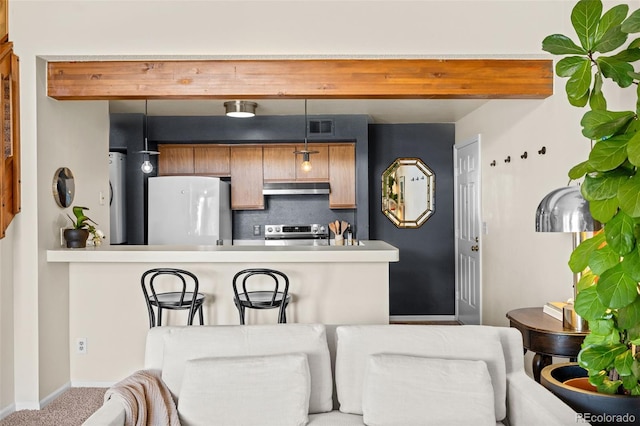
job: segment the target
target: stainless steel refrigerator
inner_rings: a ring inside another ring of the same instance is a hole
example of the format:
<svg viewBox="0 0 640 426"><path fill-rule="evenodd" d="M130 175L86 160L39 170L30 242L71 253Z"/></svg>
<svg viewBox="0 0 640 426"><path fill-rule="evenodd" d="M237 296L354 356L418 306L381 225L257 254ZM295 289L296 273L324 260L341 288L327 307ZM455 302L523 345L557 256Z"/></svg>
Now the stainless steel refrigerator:
<svg viewBox="0 0 640 426"><path fill-rule="evenodd" d="M214 177L188 176L163 176L148 178L148 244L153 245L216 245L218 240L222 240L225 245L230 245L232 241L232 216L230 206L230 184Z"/></svg>
<svg viewBox="0 0 640 426"><path fill-rule="evenodd" d="M127 242L126 225L126 192L125 178L126 154L115 152L109 152L109 159L110 206L110 232L108 242L111 244L122 244Z"/></svg>

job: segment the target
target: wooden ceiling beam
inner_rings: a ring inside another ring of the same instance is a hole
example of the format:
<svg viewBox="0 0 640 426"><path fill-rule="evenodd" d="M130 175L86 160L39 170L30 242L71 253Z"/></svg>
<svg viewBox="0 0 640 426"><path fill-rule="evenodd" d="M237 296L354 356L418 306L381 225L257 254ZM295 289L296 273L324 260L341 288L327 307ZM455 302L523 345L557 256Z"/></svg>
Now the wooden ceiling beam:
<svg viewBox="0 0 640 426"><path fill-rule="evenodd" d="M58 100L194 99L453 99L543 99L553 94L553 64L551 60L482 59L332 59L284 60L161 60L48 62L47 95Z"/></svg>

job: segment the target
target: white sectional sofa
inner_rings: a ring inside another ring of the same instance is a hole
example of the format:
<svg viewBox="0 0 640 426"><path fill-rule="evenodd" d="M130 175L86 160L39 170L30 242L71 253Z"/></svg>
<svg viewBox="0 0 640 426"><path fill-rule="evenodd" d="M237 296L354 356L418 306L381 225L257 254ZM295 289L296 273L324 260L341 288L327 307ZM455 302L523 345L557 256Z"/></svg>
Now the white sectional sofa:
<svg viewBox="0 0 640 426"><path fill-rule="evenodd" d="M147 337L145 369L161 370L163 379L174 398L182 425L337 426L373 425L421 426L472 425L547 426L575 424L577 417L574 411L524 373L522 339L517 329L484 326L372 325L333 326L296 324L274 325L159 327L150 330ZM113 397L86 421L86 426L125 425L125 410L119 399Z"/></svg>

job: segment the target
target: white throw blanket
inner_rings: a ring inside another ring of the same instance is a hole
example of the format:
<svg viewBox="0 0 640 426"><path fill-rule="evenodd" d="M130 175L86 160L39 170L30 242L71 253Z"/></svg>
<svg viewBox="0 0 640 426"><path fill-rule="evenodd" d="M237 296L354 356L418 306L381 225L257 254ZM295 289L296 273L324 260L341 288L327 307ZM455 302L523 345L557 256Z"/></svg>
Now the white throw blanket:
<svg viewBox="0 0 640 426"><path fill-rule="evenodd" d="M176 405L168 388L162 380L159 370L140 370L109 388L105 394L104 400L106 401L112 398L120 398L125 408L125 426L145 426L149 425L168 426L180 426Z"/></svg>

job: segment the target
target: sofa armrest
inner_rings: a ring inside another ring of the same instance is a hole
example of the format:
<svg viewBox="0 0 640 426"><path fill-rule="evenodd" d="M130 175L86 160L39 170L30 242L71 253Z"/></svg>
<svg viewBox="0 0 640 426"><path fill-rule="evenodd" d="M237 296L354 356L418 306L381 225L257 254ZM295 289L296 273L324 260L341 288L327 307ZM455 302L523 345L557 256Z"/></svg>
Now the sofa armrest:
<svg viewBox="0 0 640 426"><path fill-rule="evenodd" d="M509 426L538 426L543 424L547 426L564 426L578 423L578 416L576 412L548 390L528 376L522 371L512 373L507 376L507 405Z"/></svg>
<svg viewBox="0 0 640 426"><path fill-rule="evenodd" d="M107 400L94 414L92 414L83 424L83 426L125 426L125 407L115 398Z"/></svg>

